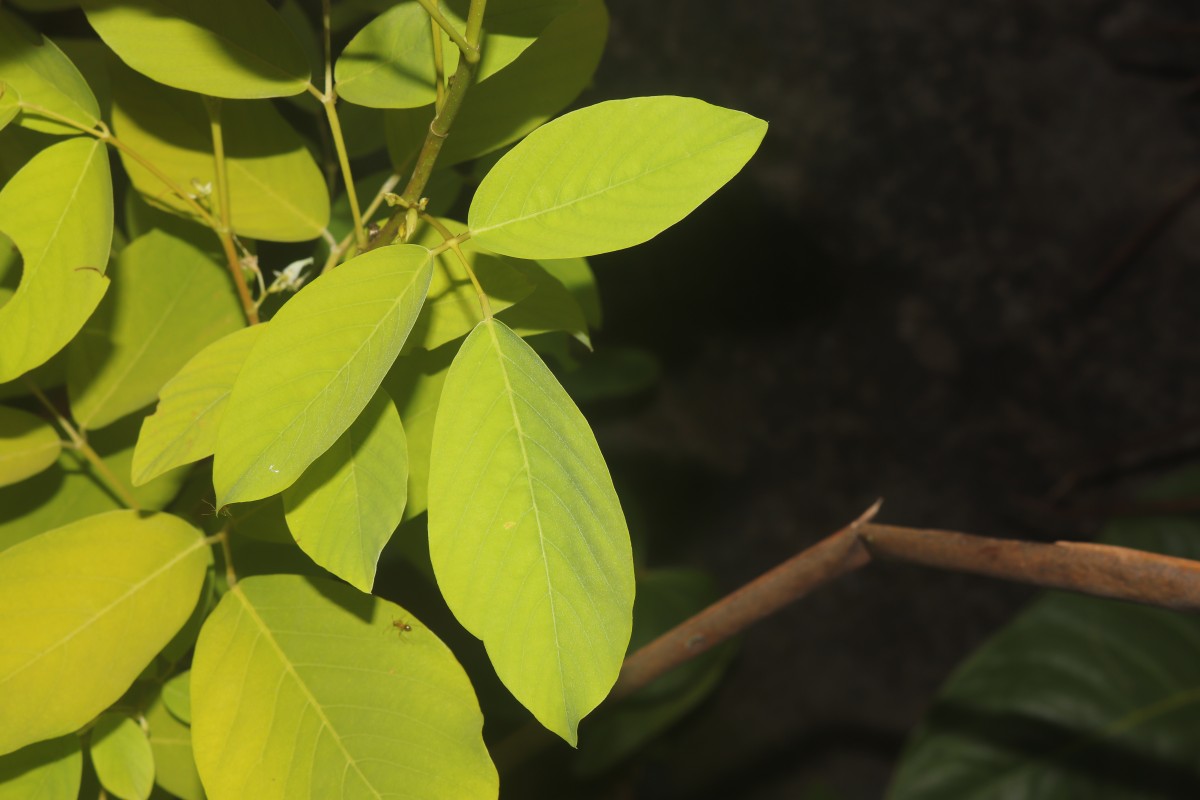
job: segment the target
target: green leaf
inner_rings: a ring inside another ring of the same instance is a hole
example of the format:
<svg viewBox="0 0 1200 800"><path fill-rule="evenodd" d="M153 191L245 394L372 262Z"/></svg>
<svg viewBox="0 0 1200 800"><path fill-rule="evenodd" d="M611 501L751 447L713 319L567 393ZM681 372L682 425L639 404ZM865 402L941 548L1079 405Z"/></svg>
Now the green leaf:
<svg viewBox="0 0 1200 800"><path fill-rule="evenodd" d="M610 401L637 395L653 387L660 377L661 367L652 353L636 348L604 347L582 359L576 368L565 372L561 376L563 386L576 401L583 403Z"/></svg>
<svg viewBox="0 0 1200 800"><path fill-rule="evenodd" d="M287 523L298 545L318 564L364 592L371 592L380 553L402 519L407 495L408 466L405 433L394 403L384 390L379 389L357 419L326 452L316 459L282 495Z"/></svg>
<svg viewBox="0 0 1200 800"><path fill-rule="evenodd" d="M228 523L231 531L238 535L269 543L295 545L295 541L287 525L281 495L275 495L263 500L228 506L222 513L228 513Z"/></svg>
<svg viewBox="0 0 1200 800"><path fill-rule="evenodd" d="M104 143L92 139L74 138L53 145L37 154L0 191L0 225L22 254L25 268L17 291L0 310L0 382L9 381L47 361L73 338L99 303L109 283L103 273L108 260L113 224L113 203L111 177Z"/></svg>
<svg viewBox="0 0 1200 800"><path fill-rule="evenodd" d="M17 116L20 110L20 98L16 88L8 85L4 81L0 81L0 129L2 129Z"/></svg>
<svg viewBox="0 0 1200 800"><path fill-rule="evenodd" d="M144 420L132 461L132 478L134 486L140 486L174 468L207 457L215 451L217 435L230 391L249 353L266 329L266 324L237 330L210 344L191 358L162 388L156 410Z"/></svg>
<svg viewBox="0 0 1200 800"><path fill-rule="evenodd" d="M82 770L82 754L79 737L73 733L65 736L29 745L13 753L0 757L0 800L78 800Z"/></svg>
<svg viewBox="0 0 1200 800"><path fill-rule="evenodd" d="M416 347L432 350L446 343L467 335L483 318L478 295L457 255L448 249L435 257L435 267L426 301L405 346L406 351ZM468 239L459 246L486 293L493 313L503 311L532 293L536 284L525 275L519 262L479 250ZM442 237L431 226L423 226L413 242L431 248L442 243ZM465 225L449 220L441 220L451 233L458 234L466 230Z"/></svg>
<svg viewBox="0 0 1200 800"><path fill-rule="evenodd" d="M94 473L87 461L74 450L64 449L55 465L33 477L15 485L0 488L0 551L41 533L94 514L122 508L123 504ZM134 443L141 420L135 415L89 436L89 442L112 473L125 481L129 475ZM159 510L166 506L178 492L186 476L186 470L174 470L132 491L142 509Z"/></svg>
<svg viewBox="0 0 1200 800"><path fill-rule="evenodd" d="M154 230L126 246L114 266L116 280L112 291L69 347L68 386L72 415L82 429L98 429L153 402L165 383L199 350L244 325L243 312L226 272L188 242Z"/></svg>
<svg viewBox="0 0 1200 800"><path fill-rule="evenodd" d="M145 733L134 719L124 714L116 713L105 713L99 717L91 733L90 757L100 783L108 793L123 800L147 800L154 785L154 760L151 745Z"/></svg>
<svg viewBox="0 0 1200 800"><path fill-rule="evenodd" d="M888 796L897 800L908 798L968 800L997 797L1076 797L1106 800L1197 796L1200 784L1195 755L1200 745L1200 617L1089 597L1049 593L1030 607L962 664L944 685L924 721L915 730L901 758ZM1194 518L1132 519L1110 526L1105 542L1195 558L1200 556L1200 525Z"/></svg>
<svg viewBox="0 0 1200 800"><path fill-rule="evenodd" d="M609 252L642 243L682 219L735 175L755 152L766 131L766 123L752 116L688 98L665 96L609 101L574 111L539 128L504 156L487 175L472 200L468 222L478 245L496 252L531 259L565 258Z"/></svg>
<svg viewBox="0 0 1200 800"><path fill-rule="evenodd" d="M376 108L414 108L434 102L436 94L430 17L417 3L399 3L371 21L348 44L336 62L337 95L351 103ZM494 0L488 4L481 59L476 69L475 82L482 82L514 61L558 15L577 4L577 0ZM453 75L458 65L458 50L443 33L444 74ZM465 31L466 23L453 7L444 7L443 12L458 31Z"/></svg>
<svg viewBox="0 0 1200 800"><path fill-rule="evenodd" d="M228 175L232 222L235 232L244 237L277 241L307 241L320 235L329 221L329 195L320 169L303 140L272 105L267 101L222 102L221 115ZM112 125L118 137L162 172L184 192L195 193L198 186L214 185L215 173L208 116L201 97L155 84L113 60L110 66L113 95ZM152 205L191 217L193 211L138 161L121 152L122 163L135 189Z"/></svg>
<svg viewBox="0 0 1200 800"><path fill-rule="evenodd" d="M160 83L180 89L217 97L247 99L289 96L303 92L311 76L305 52L281 17L263 0L208 0L199 3L188 0L84 0L82 4L88 20L106 44L134 69Z"/></svg>
<svg viewBox="0 0 1200 800"><path fill-rule="evenodd" d="M155 768L154 781L161 789L182 800L204 800L204 793L196 767L191 744L191 732L188 726L178 721L169 711L160 695L152 698L147 707L144 715L149 731L149 739L153 755Z"/></svg>
<svg viewBox="0 0 1200 800"><path fill-rule="evenodd" d="M191 719L190 690L190 671L185 670L169 679L163 686L161 695L163 702L172 715L185 724L190 724Z"/></svg>
<svg viewBox="0 0 1200 800"><path fill-rule="evenodd" d="M445 600L463 626L483 641L499 678L542 724L574 745L579 721L605 697L615 681L629 640L634 589L632 556L626 524L606 466L587 422L535 352L504 324L493 320L481 323L462 346L447 376L434 429L429 480L429 534L431 559Z"/></svg>
<svg viewBox="0 0 1200 800"><path fill-rule="evenodd" d="M18 409L0 406L0 486L16 483L41 472L56 462L62 449L60 437L56 430L40 417Z"/></svg>
<svg viewBox="0 0 1200 800"><path fill-rule="evenodd" d="M597 330L603 326L603 317L599 293L594 273L585 258L572 258L570 259L551 259L540 261L539 265L565 286L573 296L583 312L585 320L589 328Z"/></svg>
<svg viewBox="0 0 1200 800"><path fill-rule="evenodd" d="M144 515L131 511L116 511L89 517L27 540L0 553L0 642L0 720L0 753L7 753L33 742L75 731L120 697L192 613L210 557L201 534L179 518L164 514Z"/></svg>
<svg viewBox="0 0 1200 800"><path fill-rule="evenodd" d="M385 378L383 385L393 399L405 427L409 469L409 479L404 519L410 519L425 511L427 506L429 462L435 417L443 386L457 347L453 345L447 345L432 351L418 350L401 355Z"/></svg>
<svg viewBox="0 0 1200 800"><path fill-rule="evenodd" d="M10 13L0 10L0 79L16 89L23 103L36 105L87 128L95 126L100 118L100 109L85 80L71 62L54 43ZM60 134L73 134L78 132L76 128L26 109L21 116L19 125L38 131Z"/></svg>
<svg viewBox="0 0 1200 800"><path fill-rule="evenodd" d="M404 343L428 290L432 267L428 250L410 245L384 247L359 256L308 284L279 311L250 353L232 389L218 435L213 474L219 506L263 498L289 487L313 461L334 443L366 407Z"/></svg>
<svg viewBox="0 0 1200 800"><path fill-rule="evenodd" d="M527 261L509 260L536 288L530 295L516 303L513 307L498 313L497 317L523 338L549 332L560 331L568 333L590 349L591 345L587 322L582 309L572 293L559 281L537 263Z"/></svg>
<svg viewBox="0 0 1200 800"><path fill-rule="evenodd" d="M469 681L452 654L436 636L401 607L328 580L279 575L242 579L223 599L204 627L193 662L193 744L199 771L211 800L361 797L496 798L498 778L481 737L483 719Z"/></svg>
<svg viewBox="0 0 1200 800"><path fill-rule="evenodd" d="M569 105L589 83L603 52L608 30L608 16L602 0L581 0L578 6L555 19L535 42L504 70L482 84L472 87L439 156L439 165L445 167L483 155L516 141ZM421 108L386 112L389 151L393 164L401 167L414 157L421 146L434 114L430 105Z"/></svg>

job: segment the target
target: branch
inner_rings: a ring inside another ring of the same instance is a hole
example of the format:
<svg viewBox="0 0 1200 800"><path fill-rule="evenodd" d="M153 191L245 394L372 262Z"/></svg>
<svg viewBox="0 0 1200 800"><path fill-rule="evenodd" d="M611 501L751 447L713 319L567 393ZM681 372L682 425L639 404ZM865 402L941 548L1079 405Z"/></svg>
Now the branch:
<svg viewBox="0 0 1200 800"><path fill-rule="evenodd" d="M849 526L805 550L629 655L609 699L625 698L667 672L816 589L876 559L904 562L1183 611L1200 612L1200 562L1127 548L1091 543L1059 542L1048 544L990 538L949 531L871 524L878 502Z"/></svg>

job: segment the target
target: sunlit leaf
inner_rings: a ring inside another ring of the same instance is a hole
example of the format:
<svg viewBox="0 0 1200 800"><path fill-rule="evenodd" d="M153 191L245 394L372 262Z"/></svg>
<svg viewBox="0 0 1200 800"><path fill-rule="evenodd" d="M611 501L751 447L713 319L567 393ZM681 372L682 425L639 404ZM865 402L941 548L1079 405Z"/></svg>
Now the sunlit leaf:
<svg viewBox="0 0 1200 800"><path fill-rule="evenodd" d="M371 592L380 552L403 517L408 481L407 447L403 425L390 396L380 388L357 419L326 452L316 459L283 495L287 524L297 544L318 564L362 591Z"/></svg>
<svg viewBox="0 0 1200 800"><path fill-rule="evenodd" d="M480 85L472 87L441 151L438 163L443 167L478 157L516 141L569 105L589 83L598 64L607 38L608 16L602 0L581 0L578 6L552 21L539 38L505 69ZM408 164L419 149L433 117L432 105L419 108L386 112L389 151L394 165Z"/></svg>
<svg viewBox="0 0 1200 800"><path fill-rule="evenodd" d="M75 731L119 698L192 613L210 557L201 534L181 519L165 514L144 516L132 511L116 511L89 517L45 533L0 552L0 642L0 720L0 753L7 753L36 741Z"/></svg>
<svg viewBox="0 0 1200 800"><path fill-rule="evenodd" d="M263 498L285 489L350 426L374 394L405 341L428 290L432 267L428 251L414 245L387 246L361 255L313 281L284 305L251 351L229 397L217 440L213 474L219 505Z"/></svg>
<svg viewBox="0 0 1200 800"><path fill-rule="evenodd" d="M73 733L65 736L36 743L0 757L0 800L77 800L81 783L82 755L79 737Z"/></svg>
<svg viewBox="0 0 1200 800"><path fill-rule="evenodd" d="M406 350L417 347L431 350L468 334L484 318L477 293L457 255L448 249L435 257L435 265L427 299L405 346ZM535 284L521 269L522 265L514 260L481 251L468 239L460 247L486 294L493 314L502 311L533 293ZM443 242L441 235L429 225L419 231L414 243L431 248ZM463 232L466 225L448 220L442 220L453 235Z"/></svg>
<svg viewBox="0 0 1200 800"><path fill-rule="evenodd" d="M279 14L265 0L137 0L82 0L87 19L107 45L131 67L158 82L176 88L217 97L249 99L286 96L301 93L310 79L309 64L303 49Z"/></svg>
<svg viewBox="0 0 1200 800"><path fill-rule="evenodd" d="M30 28L16 16L0 9L0 80L15 88L24 103L37 106L86 128L94 127L100 119L100 110L86 82L72 63L52 41ZM20 117L19 124L30 129L58 134L77 133L78 129L29 109Z"/></svg>
<svg viewBox="0 0 1200 800"><path fill-rule="evenodd" d="M1193 797L1200 791L1200 775L1195 756L1200 744L1200 619L1191 615L1081 596L1052 593L1041 598L966 660L946 682L923 722L915 730L901 758L888 796L900 800L911 798L967 800L998 797L1071 797L1131 800L1154 797ZM1104 542L1194 558L1200 557L1200 526L1194 518L1151 518L1126 520L1110 526Z"/></svg>
<svg viewBox="0 0 1200 800"><path fill-rule="evenodd" d="M97 513L123 508L123 504L97 475L84 457L73 449L64 449L55 464L41 473L18 484L0 488L0 551L38 534ZM89 436L89 443L100 456L108 469L120 480L127 481L140 419L133 415ZM164 508L177 494L186 476L186 469L168 472L143 486L131 490L142 509L157 510Z"/></svg>
<svg viewBox="0 0 1200 800"><path fill-rule="evenodd" d="M18 409L0 406L0 486L16 483L41 472L55 463L61 451L61 440L59 434L48 422L37 416Z"/></svg>
<svg viewBox="0 0 1200 800"><path fill-rule="evenodd" d="M268 101L233 101L220 104L234 230L241 236L276 241L303 241L319 237L329 220L328 192L322 172L300 136ZM111 119L117 136L169 178L181 190L192 195L213 188L215 176L209 121L201 96L161 86L114 62L109 65L115 103ZM134 186L150 204L188 215L195 212L137 160L122 151L122 162Z"/></svg>
<svg viewBox="0 0 1200 800"><path fill-rule="evenodd" d="M22 254L25 268L16 292L0 310L0 383L10 380L46 362L75 335L98 304L109 283L103 273L108 260L113 224L112 184L105 144L93 139L73 138L53 145L37 154L0 191L0 225Z"/></svg>
<svg viewBox="0 0 1200 800"><path fill-rule="evenodd" d="M470 683L451 653L420 621L398 606L328 580L277 575L244 579L227 593L204 627L193 662L193 745L199 770L210 800L294 800L340 797L496 798L498 790L497 776L481 737L483 719Z"/></svg>
<svg viewBox="0 0 1200 800"><path fill-rule="evenodd" d="M105 713L98 718L91 732L89 753L99 781L108 793L123 800L147 800L154 785L154 762L152 749L146 734L132 717L119 713Z"/></svg>
<svg viewBox="0 0 1200 800"><path fill-rule="evenodd" d="M351 103L376 108L413 108L434 102L436 94L430 17L418 3L399 3L371 21L346 46L336 64L337 93ZM481 59L476 69L475 82L482 82L511 63L529 46L555 17L577 4L577 0L494 0L488 4ZM447 37L442 33L444 73L454 75L460 53ZM465 31L465 5L449 4L441 9L458 31Z"/></svg>
<svg viewBox="0 0 1200 800"><path fill-rule="evenodd" d="M624 518L605 463L587 422L538 356L502 322L483 321L462 345L446 379L433 433L429 490L429 551L442 593L461 624L483 641L501 680L544 725L574 745L578 722L604 698L614 683L629 640L634 589L632 555Z"/></svg>
<svg viewBox="0 0 1200 800"><path fill-rule="evenodd" d="M435 417L444 382L457 347L453 345L447 345L432 351L416 350L401 356L386 376L383 385L394 400L405 428L409 468L409 481L404 519L410 519L425 511L427 506L429 460Z"/></svg>
<svg viewBox="0 0 1200 800"><path fill-rule="evenodd" d="M180 722L169 712L160 696L156 696L150 702L144 713L155 766L154 780L159 787L182 800L204 800L203 790L195 764L191 746L191 733L188 726Z"/></svg>
<svg viewBox="0 0 1200 800"><path fill-rule="evenodd" d="M69 348L68 386L72 415L80 428L98 429L153 402L165 383L200 349L244 325L243 313L227 273L191 244L155 230L126 246L114 266L115 286Z"/></svg>
<svg viewBox="0 0 1200 800"><path fill-rule="evenodd" d="M755 152L766 131L766 123L751 116L689 98L666 96L609 101L574 111L539 128L505 155L485 177L473 199L467 223L480 247L521 258L548 259L591 255L629 247L646 241L683 218L735 175Z"/></svg>
<svg viewBox="0 0 1200 800"><path fill-rule="evenodd" d="M219 428L229 393L250 351L266 328L264 324L234 331L209 345L195 355L162 387L156 412L145 418L133 457L132 478L134 484L139 486L174 468L206 457L214 452Z"/></svg>

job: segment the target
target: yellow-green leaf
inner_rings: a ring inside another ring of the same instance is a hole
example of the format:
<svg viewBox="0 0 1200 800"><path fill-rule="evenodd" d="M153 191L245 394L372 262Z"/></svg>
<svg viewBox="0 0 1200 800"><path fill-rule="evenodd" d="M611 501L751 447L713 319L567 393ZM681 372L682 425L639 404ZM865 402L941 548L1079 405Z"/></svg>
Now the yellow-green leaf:
<svg viewBox="0 0 1200 800"><path fill-rule="evenodd" d="M608 470L586 420L534 351L502 323L491 319L480 324L461 347L446 379L434 428L429 479L429 539L431 560L444 598L463 626L482 640L500 679L542 724L574 745L579 721L606 696L615 681L631 634L634 589L633 562L627 528Z"/></svg>
<svg viewBox="0 0 1200 800"><path fill-rule="evenodd" d="M310 283L282 307L251 351L231 391L219 431L214 464L214 478L219 506L263 498L287 488L344 433L371 399L403 345L428 291L432 267L428 250L411 244L380 248L357 257Z"/></svg>
<svg viewBox="0 0 1200 800"><path fill-rule="evenodd" d="M0 753L7 753L36 741L73 732L117 700L189 617L196 602L210 558L201 533L177 517L166 514L143 515L132 511L116 511L89 517L35 537L0 553L0 659Z"/></svg>
<svg viewBox="0 0 1200 800"><path fill-rule="evenodd" d="M176 719L166 707L161 696L154 696L146 709L144 716L149 730L149 738L154 760L154 780L159 787L182 800L204 800L204 793L196 767L191 745L191 733L189 727Z"/></svg>
<svg viewBox="0 0 1200 800"><path fill-rule="evenodd" d="M283 495L287 524L296 542L315 562L362 591L371 592L380 553L403 517L408 481L407 447L404 429L394 403L384 390L380 388L357 419L325 453L315 460Z"/></svg>
<svg viewBox="0 0 1200 800"><path fill-rule="evenodd" d="M607 37L609 19L602 0L580 0L578 6L560 16L548 25L538 39L503 70L482 84L472 87L454 124L453 133L446 141L439 156L439 165L444 167L484 155L516 141L569 105L588 85L601 57ZM433 116L432 104L421 108L386 111L389 153L394 165L404 165L414 156L421 146Z"/></svg>
<svg viewBox="0 0 1200 800"><path fill-rule="evenodd" d="M663 96L608 101L571 112L539 128L500 159L481 183L473 199L467 220L475 241L483 248L522 258L549 259L599 254L640 244L682 219L736 174L753 155L766 132L766 122L740 112L718 107L690 98Z"/></svg>
<svg viewBox="0 0 1200 800"><path fill-rule="evenodd" d="M447 647L417 619L399 606L328 580L275 575L245 578L226 594L204 626L192 664L192 741L200 774L210 800L310 800L395 797L489 800L498 796L497 776L481 737L483 719L468 678Z"/></svg>
<svg viewBox="0 0 1200 800"><path fill-rule="evenodd" d="M234 101L221 103L221 117L229 184L232 224L239 236L276 241L304 241L318 237L329 221L329 194L320 169L301 137L268 101ZM184 192L196 193L213 188L215 172L208 116L200 96L158 85L114 61L110 65L114 105L111 119L117 136L150 162ZM186 215L194 213L188 205L173 194L160 179L123 151L121 160L135 189L152 205Z"/></svg>
<svg viewBox="0 0 1200 800"><path fill-rule="evenodd" d="M386 377L383 385L394 400L405 428L408 455L409 479L404 519L410 519L425 511L427 506L429 459L435 419L439 400L446 377L457 346L446 345L433 351L416 350L400 356Z"/></svg>
<svg viewBox="0 0 1200 800"><path fill-rule="evenodd" d="M154 762L152 748L146 734L134 719L122 713L105 713L99 717L91 732L90 757L100 783L108 793L122 800L147 800L154 785Z"/></svg>
<svg viewBox="0 0 1200 800"><path fill-rule="evenodd" d="M190 671L185 670L169 679L163 686L161 694L162 700L171 714L185 724L190 724L191 717L190 702Z"/></svg>
<svg viewBox="0 0 1200 800"><path fill-rule="evenodd" d="M79 737L73 733L65 736L29 745L15 752L0 757L0 800L75 800L79 797L82 769L82 753Z"/></svg>
<svg viewBox="0 0 1200 800"><path fill-rule="evenodd" d="M135 486L139 486L176 467L207 457L214 452L219 428L229 393L250 351L266 328L265 324L237 330L214 342L199 352L162 387L156 411L144 420L133 457L132 479Z"/></svg>
<svg viewBox="0 0 1200 800"><path fill-rule="evenodd" d="M41 107L86 128L94 127L100 119L100 111L95 98L79 71L54 43L29 27L17 17L0 9L0 79L16 89L23 102ZM22 114L19 124L33 130L59 134L77 134L78 129L28 109Z"/></svg>
<svg viewBox="0 0 1200 800"><path fill-rule="evenodd" d="M522 275L535 286L533 292L510 308L497 313L497 317L519 335L525 337L556 331L566 332L590 349L591 343L587 321L583 311L575 297L561 282L536 262L508 259Z"/></svg>
<svg viewBox="0 0 1200 800"><path fill-rule="evenodd" d="M244 325L243 312L227 273L193 245L160 231L151 231L132 242L121 253L114 266L115 286L69 347L68 386L72 415L81 428L99 429L153 402L163 385L195 354L209 344Z"/></svg>
<svg viewBox="0 0 1200 800"><path fill-rule="evenodd" d="M53 145L38 153L0 191L0 226L22 254L25 265L21 281L12 297L0 309L0 383L9 381L46 362L75 336L104 294L109 282L103 274L108 261L113 225L113 202L111 178L105 144L93 139L73 138Z"/></svg>
<svg viewBox="0 0 1200 800"><path fill-rule="evenodd" d="M0 486L16 483L41 472L56 462L62 449L60 436L51 425L40 417L18 409L0 406Z"/></svg>
<svg viewBox="0 0 1200 800"><path fill-rule="evenodd" d="M0 81L0 129L2 129L17 116L20 110L20 97L15 87L9 85L3 81Z"/></svg>
<svg viewBox="0 0 1200 800"><path fill-rule="evenodd" d="M139 0L135 4L124 0L84 0L83 5L88 20L106 44L134 69L160 83L184 90L218 97L248 99L288 96L303 92L311 76L306 55L286 23L265 0Z"/></svg>

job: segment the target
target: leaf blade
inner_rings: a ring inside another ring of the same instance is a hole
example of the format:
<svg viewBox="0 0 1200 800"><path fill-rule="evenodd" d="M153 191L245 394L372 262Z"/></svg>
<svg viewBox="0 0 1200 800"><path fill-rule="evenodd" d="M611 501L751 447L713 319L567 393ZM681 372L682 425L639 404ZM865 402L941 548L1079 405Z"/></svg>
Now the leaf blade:
<svg viewBox="0 0 1200 800"><path fill-rule="evenodd" d="M99 717L92 731L89 752L100 783L109 793L124 800L147 800L154 785L154 758L151 745L145 733L134 719L124 714L108 712Z"/></svg>
<svg viewBox="0 0 1200 800"><path fill-rule="evenodd" d="M48 469L57 460L62 449L62 443L56 430L41 418L18 409L0 406L0 486L14 484Z"/></svg>
<svg viewBox="0 0 1200 800"><path fill-rule="evenodd" d="M54 43L7 11L0 10L0 77L14 88L24 102L40 106L87 128L96 125L100 118L99 106L86 82L70 60ZM33 130L58 134L76 134L78 129L28 111L20 116L19 125Z"/></svg>

